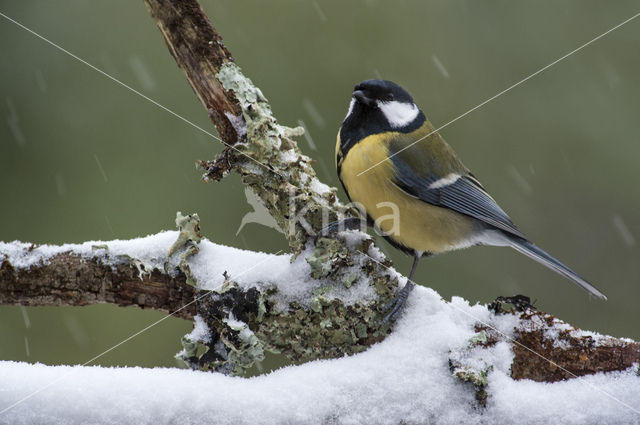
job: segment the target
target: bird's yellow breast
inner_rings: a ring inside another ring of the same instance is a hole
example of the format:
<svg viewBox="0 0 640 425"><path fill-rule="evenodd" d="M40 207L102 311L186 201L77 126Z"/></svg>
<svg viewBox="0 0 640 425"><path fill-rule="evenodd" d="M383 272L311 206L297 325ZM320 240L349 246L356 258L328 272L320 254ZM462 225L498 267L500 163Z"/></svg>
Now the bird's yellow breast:
<svg viewBox="0 0 640 425"><path fill-rule="evenodd" d="M473 232L473 222L471 218L448 209L432 205L412 196L404 191L393 182L394 168L392 161L386 159L389 155L388 148L389 142L397 133L385 133L366 137L351 148L343 158L337 155L337 161L340 161L340 178L352 202L361 204L378 227L397 243L411 249L435 254L471 245ZM362 172L379 163L380 164L358 176Z"/></svg>

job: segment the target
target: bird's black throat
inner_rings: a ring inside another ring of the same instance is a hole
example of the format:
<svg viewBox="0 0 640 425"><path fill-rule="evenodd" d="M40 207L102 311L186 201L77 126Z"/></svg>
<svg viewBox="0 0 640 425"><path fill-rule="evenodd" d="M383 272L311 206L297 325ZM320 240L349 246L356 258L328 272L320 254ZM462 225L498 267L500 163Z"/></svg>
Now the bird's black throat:
<svg viewBox="0 0 640 425"><path fill-rule="evenodd" d="M348 151L360 141L369 136L386 132L394 132L409 133L418 129L425 122L426 118L421 110L415 119L404 127L396 128L391 127L381 110L374 106L369 106L355 100L351 113L345 119L342 124L340 131L340 153L344 159Z"/></svg>

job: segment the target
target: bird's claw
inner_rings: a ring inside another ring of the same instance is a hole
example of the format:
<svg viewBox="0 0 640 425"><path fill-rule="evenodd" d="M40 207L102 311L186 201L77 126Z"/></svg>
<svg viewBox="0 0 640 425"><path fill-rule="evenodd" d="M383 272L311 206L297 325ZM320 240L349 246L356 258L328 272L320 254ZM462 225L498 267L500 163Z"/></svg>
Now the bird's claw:
<svg viewBox="0 0 640 425"><path fill-rule="evenodd" d="M381 325L385 325L389 320L395 321L399 316L403 310L406 304L406 302L410 293L414 288L415 284L409 281L405 285L398 293L394 298L383 307L383 311L391 310L387 314L382 320Z"/></svg>

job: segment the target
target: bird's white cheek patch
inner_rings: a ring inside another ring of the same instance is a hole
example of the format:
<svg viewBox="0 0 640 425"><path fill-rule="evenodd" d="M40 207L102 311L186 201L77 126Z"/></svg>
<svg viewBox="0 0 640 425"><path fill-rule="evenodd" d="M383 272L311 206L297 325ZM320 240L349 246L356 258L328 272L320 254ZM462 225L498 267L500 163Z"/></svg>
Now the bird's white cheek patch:
<svg viewBox="0 0 640 425"><path fill-rule="evenodd" d="M345 117L345 120L350 116L353 110L355 102L355 100L356 99L352 98L350 103L348 111Z"/></svg>
<svg viewBox="0 0 640 425"><path fill-rule="evenodd" d="M405 103L396 101L384 102L378 101L378 106L389 123L392 128L399 128L408 125L419 115L419 109L414 103Z"/></svg>

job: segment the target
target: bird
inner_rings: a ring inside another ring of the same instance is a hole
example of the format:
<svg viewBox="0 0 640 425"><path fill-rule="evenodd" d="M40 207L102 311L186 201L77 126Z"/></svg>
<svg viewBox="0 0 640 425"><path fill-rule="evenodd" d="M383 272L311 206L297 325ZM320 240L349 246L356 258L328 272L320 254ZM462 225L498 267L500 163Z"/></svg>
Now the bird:
<svg viewBox="0 0 640 425"><path fill-rule="evenodd" d="M510 247L569 279L594 296L606 300L606 296L578 274L529 240L513 223L509 217L462 162L437 131L407 91L397 84L388 80L372 79L361 82L354 87L347 114L338 132L336 146L335 163L339 179L350 201L359 206L367 216L359 219L350 218L327 226L334 230L344 223L347 228L354 228L363 220L372 225L395 247L413 256L413 263L405 285L384 309L389 312L382 321L396 320L401 312L414 285L413 276L421 258L478 245Z"/></svg>

